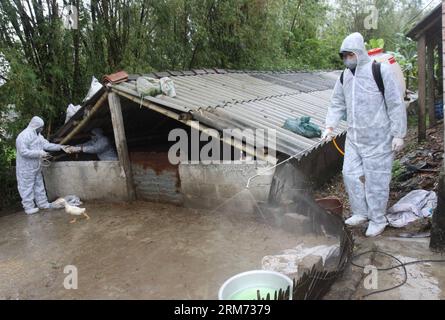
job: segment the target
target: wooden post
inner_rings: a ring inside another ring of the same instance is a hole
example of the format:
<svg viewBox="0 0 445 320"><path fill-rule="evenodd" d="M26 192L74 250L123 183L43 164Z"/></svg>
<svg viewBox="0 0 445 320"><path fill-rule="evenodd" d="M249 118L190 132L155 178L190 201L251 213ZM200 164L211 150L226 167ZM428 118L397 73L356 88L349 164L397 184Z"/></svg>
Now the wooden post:
<svg viewBox="0 0 445 320"><path fill-rule="evenodd" d="M437 86L440 91L438 91L440 97L440 95L441 91L442 93L442 103L443 101L443 89L444 91L443 82L443 46L442 37L439 37L437 42L438 48L437 47L438 53L438 66L436 74ZM439 119L436 119L436 124L438 120Z"/></svg>
<svg viewBox="0 0 445 320"><path fill-rule="evenodd" d="M430 248L434 251L445 252L445 156L444 158L444 166L439 176L439 183L437 193L438 197L438 201L437 208L433 214L432 221L431 233L430 242ZM442 2L442 39L440 40L443 44L443 39L445 39L445 6ZM440 45L441 51L439 53L442 57L441 61L442 75L445 74L445 70L443 64L443 58L445 55L444 45ZM445 90L445 79L443 79L443 90ZM445 130L444 135L445 137Z"/></svg>
<svg viewBox="0 0 445 320"><path fill-rule="evenodd" d="M436 126L435 107L435 90L434 67L434 53L436 46L436 41L433 39L428 39L427 50L427 70L426 75L427 73L427 102L429 121L429 128Z"/></svg>
<svg viewBox="0 0 445 320"><path fill-rule="evenodd" d="M418 141L421 142L426 139L426 120L425 116L426 112L426 76L426 43L425 34L422 34L417 43L418 59L418 121Z"/></svg>
<svg viewBox="0 0 445 320"><path fill-rule="evenodd" d="M121 106L120 102L120 98L113 92L108 93L108 100L111 116L115 140L118 155L121 166L125 174L126 179L127 189L128 198L130 201L135 199L135 193L134 189L133 178L126 140L124 124Z"/></svg>
<svg viewBox="0 0 445 320"><path fill-rule="evenodd" d="M445 113L445 100L444 102L445 94L445 67L443 61L444 63L445 57L445 48L444 44L445 36L445 6L443 2L442 3L442 29L440 43L439 47L441 48L441 52L439 52L439 54L441 58L442 78L442 87L443 93L442 98L443 106L443 110ZM445 172L445 157L443 157L443 172ZM445 125L444 127L444 143L445 141ZM445 122L445 117L444 120Z"/></svg>

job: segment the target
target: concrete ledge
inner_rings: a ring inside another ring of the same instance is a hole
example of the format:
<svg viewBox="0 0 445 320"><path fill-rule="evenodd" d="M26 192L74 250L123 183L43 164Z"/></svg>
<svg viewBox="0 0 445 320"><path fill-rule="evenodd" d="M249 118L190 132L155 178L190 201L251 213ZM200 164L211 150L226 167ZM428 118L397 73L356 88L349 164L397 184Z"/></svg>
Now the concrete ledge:
<svg viewBox="0 0 445 320"><path fill-rule="evenodd" d="M83 200L94 200L123 201L127 200L126 182L125 177L118 161L61 161L52 163L49 167L43 168L43 173L48 196L49 200L54 201L56 198L68 195L77 195Z"/></svg>

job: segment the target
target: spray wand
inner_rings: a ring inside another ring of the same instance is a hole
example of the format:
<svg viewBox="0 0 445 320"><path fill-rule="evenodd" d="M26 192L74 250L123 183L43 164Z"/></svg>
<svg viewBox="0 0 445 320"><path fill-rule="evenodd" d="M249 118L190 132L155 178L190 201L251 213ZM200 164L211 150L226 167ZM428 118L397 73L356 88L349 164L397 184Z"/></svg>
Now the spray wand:
<svg viewBox="0 0 445 320"><path fill-rule="evenodd" d="M247 180L247 183L246 188L248 189L250 185L251 180L261 175L264 175L264 173L277 167L283 164L300 155L314 148L314 147L318 147L324 140L323 140L319 142L314 146L312 146L301 151L296 154L291 156L275 165L271 167L266 168L265 170L251 177Z"/></svg>
<svg viewBox="0 0 445 320"><path fill-rule="evenodd" d="M271 167L266 168L265 170L251 177L247 180L247 183L246 188L249 189L250 183L253 179L261 175L264 175L264 173L277 167L304 153L312 149L317 147L322 144L326 140L322 140L316 144L315 145L301 151L296 154L291 156L279 163ZM337 150L341 153L340 154L344 156L344 152L340 149L336 142L335 137L332 141Z"/></svg>

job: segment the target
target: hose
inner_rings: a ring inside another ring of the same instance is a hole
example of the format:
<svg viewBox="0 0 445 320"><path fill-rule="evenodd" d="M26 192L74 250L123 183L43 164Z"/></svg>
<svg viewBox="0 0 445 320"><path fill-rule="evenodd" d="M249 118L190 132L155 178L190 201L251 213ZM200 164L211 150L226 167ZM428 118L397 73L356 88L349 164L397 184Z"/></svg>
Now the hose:
<svg viewBox="0 0 445 320"><path fill-rule="evenodd" d="M40 166L43 167L48 167L52 164L51 163L53 156L49 154L46 156L41 158L40 161Z"/></svg>
<svg viewBox="0 0 445 320"><path fill-rule="evenodd" d="M334 137L332 141L335 147L339 152L343 157L345 154L343 150L341 150L341 149L338 145L335 138Z"/></svg>
<svg viewBox="0 0 445 320"><path fill-rule="evenodd" d="M421 263L445 263L445 259L433 259L417 260L404 263L399 259L393 255L383 251L375 250L370 250L358 254L353 256L353 260L363 255L371 253L375 253L387 256L397 261L399 263L394 266L383 268L377 268L378 271L385 271L392 270L398 268L402 268L404 272L404 278L402 282L392 287L380 290L374 291L360 297L363 298L376 294L385 292L393 290L402 286L407 283L408 279L408 275L406 267L408 265L416 264ZM365 268L365 266L359 265L353 262L351 262L352 265L363 269Z"/></svg>

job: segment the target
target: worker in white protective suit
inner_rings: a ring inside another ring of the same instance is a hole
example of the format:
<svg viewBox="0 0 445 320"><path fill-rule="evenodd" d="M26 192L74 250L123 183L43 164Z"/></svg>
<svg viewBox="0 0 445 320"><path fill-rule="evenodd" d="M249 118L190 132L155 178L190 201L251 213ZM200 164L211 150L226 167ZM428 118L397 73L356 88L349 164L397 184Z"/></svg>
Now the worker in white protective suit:
<svg viewBox="0 0 445 320"><path fill-rule="evenodd" d="M343 175L345 184L349 197L352 216L344 222L352 227L370 221L365 236L376 236L383 232L387 224L386 213L394 152L402 149L407 128L407 119L405 105L390 66L386 64L380 64L380 70L384 88L383 94L379 89L373 74L373 62L367 54L362 35L355 32L344 39L340 52L346 67L341 80L337 80L331 100L326 119L326 128L322 137L329 141L334 137L333 131L346 113L348 127L345 146L345 154L343 168Z"/></svg>
<svg viewBox="0 0 445 320"><path fill-rule="evenodd" d="M32 214L36 213L41 209L48 209L52 207L48 201L45 188L41 170L41 162L50 156L46 151L60 151L64 146L48 142L41 134L44 126L44 121L39 117L35 116L31 120L28 126L18 136L16 140L16 174L19 194L22 200L22 204L26 214Z"/></svg>
<svg viewBox="0 0 445 320"><path fill-rule="evenodd" d="M83 144L79 145L69 148L68 152L73 153L77 153L82 152L90 154L96 154L99 160L106 161L114 161L118 160L117 154L113 146L108 138L104 134L102 128L96 128L91 131L91 140Z"/></svg>

